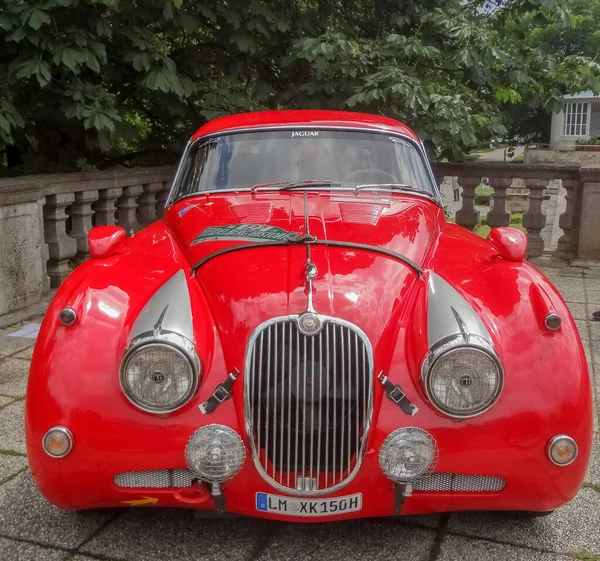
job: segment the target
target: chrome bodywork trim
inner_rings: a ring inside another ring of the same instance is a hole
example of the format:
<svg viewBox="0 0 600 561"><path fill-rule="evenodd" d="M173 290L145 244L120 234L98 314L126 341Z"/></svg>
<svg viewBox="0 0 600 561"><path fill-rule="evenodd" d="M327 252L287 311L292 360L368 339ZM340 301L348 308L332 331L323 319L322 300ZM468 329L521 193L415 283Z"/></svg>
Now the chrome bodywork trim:
<svg viewBox="0 0 600 561"><path fill-rule="evenodd" d="M59 320L63 325L68 326L73 325L77 319L77 314L75 310L71 307L67 306L60 311L59 316Z"/></svg>
<svg viewBox="0 0 600 561"><path fill-rule="evenodd" d="M382 134L399 138L408 141L417 151L423 161L425 168L433 189L431 198L418 193L414 196L419 196L443 206L440 189L434 175L422 142L404 134L384 129L372 129L361 127L335 126L325 126L302 124L295 126L285 125L275 125L228 129L211 133L188 142L180 160L169 194L165 203L165 209L172 205L176 201L191 197L214 193L239 192L251 192L251 188L238 189L217 189L198 192L178 198L176 196L183 171L190 151L196 143L206 141L221 136L254 132L263 132L287 130L332 130L360 132L375 134ZM347 191L352 189L339 188L334 190L340 190Z"/></svg>
<svg viewBox="0 0 600 561"><path fill-rule="evenodd" d="M547 329L551 331L555 331L559 329L562 324L562 320L559 314L554 312L550 312L544 319L544 324Z"/></svg>
<svg viewBox="0 0 600 561"><path fill-rule="evenodd" d="M573 463L578 456L578 446L575 440L571 437L567 435L563 434L559 434L550 439L547 445L546 450L547 456L551 463L560 467L564 467L569 465ZM572 443L574 447L575 453L573 457L569 462L561 464L554 461L552 457L550 452L554 444L560 440L566 440Z"/></svg>
<svg viewBox="0 0 600 561"><path fill-rule="evenodd" d="M335 492L350 483L358 474L366 453L373 413L373 380L374 362L372 346L367 336L358 326L342 319L316 314L321 322L323 332L327 324L344 327L360 338L363 344L363 365L366 357L368 367L365 376L368 380L368 397L364 406L364 421L362 439L359 450L357 448L355 466L345 479L322 489L297 489L295 485L283 485L283 475L279 483L267 471L267 461L265 453L265 466L260 461L261 442L259 429L257 439L255 435L253 399L255 390L254 377L257 371L252 367L256 360L255 348L259 337L263 340L264 332L271 326L280 323L293 322L297 323L301 313L268 319L255 328L250 337L246 351L244 375L244 394L245 426L252 457L255 467L262 478L274 488L291 495L306 496L318 496ZM298 444L298 423L296 423L295 456L295 465L297 469L299 457L305 458L306 451L303 443L301 453ZM333 393L336 394L336 364L334 360L334 382ZM329 358L329 337L326 337L325 353ZM335 329L333 329L333 353L336 346ZM291 347L287 373L291 373ZM296 390L299 394L299 376L296 376ZM337 431L333 431L334 445L333 449L336 450L335 441ZM296 403L296 416L298 416L299 399ZM295 349L299 360L299 344ZM288 463L288 482L291 469ZM299 328L295 339L299 341ZM328 476L326 463L325 482ZM260 417L260 398L258 408ZM326 408L328 417L329 404ZM259 360L262 364L262 353ZM301 464L306 465L304 458ZM337 474L333 474L334 482ZM335 406L334 409L334 421L335 425ZM293 476L297 475L295 468ZM261 366L257 372L261 373ZM319 415L319 422L323 421ZM306 425L302 428L306 432ZM303 406L306 407L306 399ZM306 361L304 367L306 371Z"/></svg>
<svg viewBox="0 0 600 561"><path fill-rule="evenodd" d="M427 327L428 345L431 349L437 342L457 333L464 333L470 336L476 335L490 342L491 346L491 337L487 329L478 315L467 301L447 282L432 271L429 276L427 306Z"/></svg>
<svg viewBox="0 0 600 561"><path fill-rule="evenodd" d="M450 336L436 343L430 350L423 362L421 370L421 382L429 402L439 411L452 418L461 419L473 418L483 413L488 410L496 403L502 392L504 385L504 371L499 358L490 342L478 335L471 335L466 343L462 333L458 333ZM485 354L496 364L499 374L500 382L493 396L490 401L473 412L466 414L460 414L452 413L441 406L433 396L430 386L430 378L429 373L437 360L446 355L461 349L467 349L476 350Z"/></svg>
<svg viewBox="0 0 600 561"><path fill-rule="evenodd" d="M129 340L133 340L142 334L154 331L159 320L161 330L169 332L178 333L190 341L194 341L194 336L192 320L192 307L185 273L183 268L177 272L154 293L137 317L129 335Z"/></svg>
<svg viewBox="0 0 600 561"><path fill-rule="evenodd" d="M488 410L495 404L501 393L504 385L504 371L498 355L495 349L489 332L481 319L464 297L446 281L435 273L431 271L428 284L427 317L427 330L429 351L423 362L421 370L421 383L428 399L435 408L446 415L458 419L472 418ZM429 385L429 372L436 361L446 353L453 352L462 348L476 349L484 353L492 359L498 368L500 380L497 390L489 403L470 414L461 414L451 413L442 407L432 396Z"/></svg>
<svg viewBox="0 0 600 561"><path fill-rule="evenodd" d="M52 458L58 459L63 458L69 454L72 450L74 446L74 438L72 432L67 428L63 426L56 426L51 428L46 432L42 438L42 447L48 456ZM64 434L67 438L69 445L67 449L63 454L59 455L50 454L44 445L47 435L52 432L58 432Z"/></svg>
<svg viewBox="0 0 600 561"><path fill-rule="evenodd" d="M199 358L191 341L181 334L159 329L140 334L129 344L122 359L119 370L119 382L124 395L130 402L138 408L149 413L160 414L170 413L179 409L185 405L195 394L199 385L202 371ZM133 354L148 345L165 345L173 348L184 356L188 361L192 370L194 380L187 393L177 402L172 407L164 408L149 407L141 403L128 393L124 380L127 365Z"/></svg>

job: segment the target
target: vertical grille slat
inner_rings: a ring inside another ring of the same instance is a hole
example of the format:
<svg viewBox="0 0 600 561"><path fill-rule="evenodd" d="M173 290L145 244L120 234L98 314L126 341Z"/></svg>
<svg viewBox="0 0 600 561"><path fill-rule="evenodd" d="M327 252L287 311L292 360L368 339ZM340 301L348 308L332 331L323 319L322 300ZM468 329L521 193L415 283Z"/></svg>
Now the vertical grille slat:
<svg viewBox="0 0 600 561"><path fill-rule="evenodd" d="M372 349L369 341L360 329L346 321L320 316L321 329L310 335L302 333L298 326L298 316L287 316L267 321L256 329L251 338L246 355L245 387L246 423L255 463L262 476L276 487L306 495L317 495L342 486L354 477L363 460L370 423L373 385Z"/></svg>

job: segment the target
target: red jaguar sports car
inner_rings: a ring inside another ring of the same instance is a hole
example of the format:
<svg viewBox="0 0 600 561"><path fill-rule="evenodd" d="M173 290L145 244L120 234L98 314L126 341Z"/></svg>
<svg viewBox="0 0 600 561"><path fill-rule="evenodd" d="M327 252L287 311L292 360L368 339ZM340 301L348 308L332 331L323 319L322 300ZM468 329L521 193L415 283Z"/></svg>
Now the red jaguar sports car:
<svg viewBox="0 0 600 561"><path fill-rule="evenodd" d="M585 356L576 326L559 292L525 258L527 241L523 231L494 227L486 240L446 220L442 200L420 139L402 123L380 116L328 111L271 111L224 117L206 124L191 139L179 165L162 219L130 237L118 226L98 226L89 232L90 259L77 268L60 287L46 315L34 350L26 402L26 440L32 475L48 502L69 509L140 505L189 507L216 512L295 521L316 521L462 510L505 510L544 514L574 498L584 478L593 435L591 390Z"/></svg>

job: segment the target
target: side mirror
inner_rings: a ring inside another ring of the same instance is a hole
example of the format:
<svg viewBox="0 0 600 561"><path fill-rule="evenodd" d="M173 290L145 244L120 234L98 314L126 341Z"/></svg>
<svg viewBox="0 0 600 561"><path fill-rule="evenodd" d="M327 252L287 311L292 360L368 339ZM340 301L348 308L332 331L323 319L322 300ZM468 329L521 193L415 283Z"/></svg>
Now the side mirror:
<svg viewBox="0 0 600 561"><path fill-rule="evenodd" d="M522 261L525 259L527 250L527 235L522 231L514 228L506 227L492 228L487 238L498 255L506 259L514 261Z"/></svg>
<svg viewBox="0 0 600 561"><path fill-rule="evenodd" d="M124 228L117 226L99 226L91 229L88 235L88 241L91 257L95 259L107 257L115 253L123 246L126 235Z"/></svg>

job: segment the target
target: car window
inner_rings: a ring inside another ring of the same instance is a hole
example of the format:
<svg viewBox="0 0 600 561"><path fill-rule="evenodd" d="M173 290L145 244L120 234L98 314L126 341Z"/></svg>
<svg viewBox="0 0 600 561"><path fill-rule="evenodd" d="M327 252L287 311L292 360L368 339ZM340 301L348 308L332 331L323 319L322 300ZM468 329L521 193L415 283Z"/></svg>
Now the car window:
<svg viewBox="0 0 600 561"><path fill-rule="evenodd" d="M434 193L433 186L422 156L412 143L399 137L377 133L337 130L296 130L261 131L222 135L204 141L200 139L189 151L180 175L176 198L197 192L219 190L248 189L255 185L289 181L330 180L346 186L354 186L364 184L398 183L410 185Z"/></svg>

